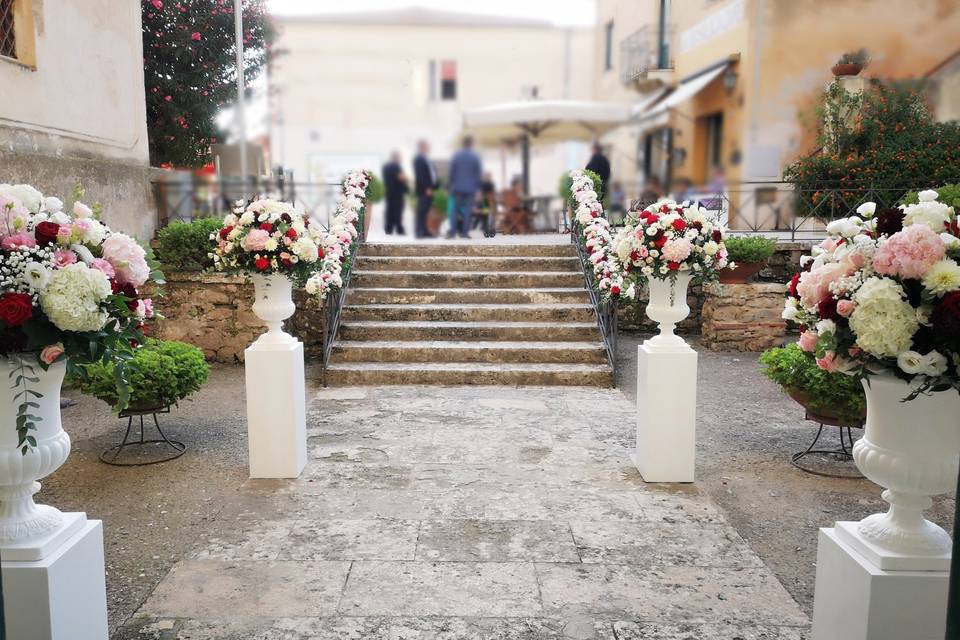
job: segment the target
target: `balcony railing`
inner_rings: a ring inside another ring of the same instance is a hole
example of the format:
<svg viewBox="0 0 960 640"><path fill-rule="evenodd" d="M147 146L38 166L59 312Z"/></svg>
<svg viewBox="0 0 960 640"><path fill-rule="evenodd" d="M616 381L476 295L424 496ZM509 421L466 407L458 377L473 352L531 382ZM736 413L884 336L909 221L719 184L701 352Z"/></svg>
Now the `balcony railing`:
<svg viewBox="0 0 960 640"><path fill-rule="evenodd" d="M669 42L672 35L672 26L668 26L663 38L660 37L659 29L647 24L625 38L620 42L620 73L621 79L625 84L645 79L650 71L672 69L672 62L660 50L662 44L661 40Z"/></svg>

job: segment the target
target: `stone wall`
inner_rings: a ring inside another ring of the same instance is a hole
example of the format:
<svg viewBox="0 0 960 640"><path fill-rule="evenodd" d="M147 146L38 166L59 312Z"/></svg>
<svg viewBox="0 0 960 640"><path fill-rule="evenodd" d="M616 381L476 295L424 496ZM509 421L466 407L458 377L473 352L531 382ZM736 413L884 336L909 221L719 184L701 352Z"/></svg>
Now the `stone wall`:
<svg viewBox="0 0 960 640"><path fill-rule="evenodd" d="M787 285L776 283L751 283L747 284L711 284L704 287L704 301L702 309L702 344L714 351L760 351L783 344L787 326L781 317Z"/></svg>
<svg viewBox="0 0 960 640"><path fill-rule="evenodd" d="M153 324L152 331L157 338L187 342L202 348L208 360L226 363L243 362L244 349L265 330L264 324L250 311L253 301L253 285L243 277L195 272L170 272L165 274L168 282L163 287L163 297L155 302L164 317ZM307 356L318 356L322 347L323 314L318 304L308 299L302 291L295 291L297 310L292 318L285 323L285 329L303 341Z"/></svg>

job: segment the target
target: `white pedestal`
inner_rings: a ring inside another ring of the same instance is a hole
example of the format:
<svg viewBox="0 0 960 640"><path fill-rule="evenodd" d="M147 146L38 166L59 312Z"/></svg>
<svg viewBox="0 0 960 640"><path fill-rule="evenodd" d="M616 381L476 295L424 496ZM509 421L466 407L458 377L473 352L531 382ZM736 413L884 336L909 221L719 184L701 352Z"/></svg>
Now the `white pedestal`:
<svg viewBox="0 0 960 640"><path fill-rule="evenodd" d="M303 344L297 341L286 343L255 343L245 350L245 364L250 478L297 478L305 466L307 457L306 442Z"/></svg>
<svg viewBox="0 0 960 640"><path fill-rule="evenodd" d="M102 522L98 520L86 520L83 513L64 513L74 523L79 516L82 522L75 533L42 559L31 561L7 561L6 549L0 549L2 572L3 602L6 625L6 638L40 640L106 640L108 635Z"/></svg>
<svg viewBox="0 0 960 640"><path fill-rule="evenodd" d="M882 570L845 540L846 535L857 523L841 522L834 528L822 528L819 533L812 640L940 640L944 639L948 589L948 571Z"/></svg>
<svg viewBox="0 0 960 640"><path fill-rule="evenodd" d="M697 353L684 343L657 348L648 341L638 347L637 388L637 400L638 414L636 444L633 461L646 482L690 483L694 481L697 380Z"/></svg>

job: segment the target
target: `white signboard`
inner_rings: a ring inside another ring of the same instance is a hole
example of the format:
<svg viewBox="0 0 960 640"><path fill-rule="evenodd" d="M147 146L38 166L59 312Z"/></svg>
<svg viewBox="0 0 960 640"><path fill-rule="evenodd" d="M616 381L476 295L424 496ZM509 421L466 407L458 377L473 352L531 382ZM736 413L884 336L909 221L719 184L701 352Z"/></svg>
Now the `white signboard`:
<svg viewBox="0 0 960 640"><path fill-rule="evenodd" d="M696 24L680 33L680 52L684 53L699 46L705 42L730 30L740 23L744 19L745 0L734 0L727 5L706 17Z"/></svg>

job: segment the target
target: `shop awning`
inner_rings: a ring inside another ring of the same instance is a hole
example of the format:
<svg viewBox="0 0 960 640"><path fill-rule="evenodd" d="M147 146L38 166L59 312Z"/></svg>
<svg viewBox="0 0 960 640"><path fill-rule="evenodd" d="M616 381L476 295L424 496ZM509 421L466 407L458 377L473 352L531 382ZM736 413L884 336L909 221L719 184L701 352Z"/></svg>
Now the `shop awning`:
<svg viewBox="0 0 960 640"><path fill-rule="evenodd" d="M645 124L664 118L671 109L691 99L713 81L726 71L731 62L724 62L693 76L682 82L670 93L654 102L646 102L642 104L650 106L638 113L639 104L634 109L634 116L641 122Z"/></svg>

